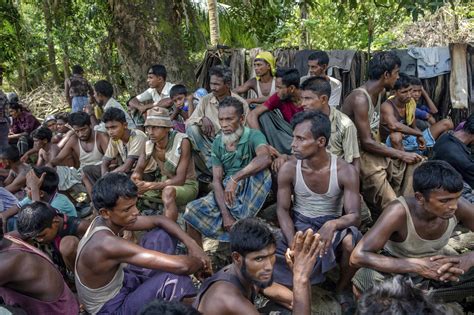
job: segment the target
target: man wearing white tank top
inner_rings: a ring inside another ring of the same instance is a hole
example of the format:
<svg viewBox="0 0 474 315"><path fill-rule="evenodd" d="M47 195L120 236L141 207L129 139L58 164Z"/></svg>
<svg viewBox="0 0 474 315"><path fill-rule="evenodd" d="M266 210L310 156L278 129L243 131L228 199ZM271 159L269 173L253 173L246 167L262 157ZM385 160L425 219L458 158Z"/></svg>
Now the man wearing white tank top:
<svg viewBox="0 0 474 315"><path fill-rule="evenodd" d="M474 278L474 251L469 251L459 255L445 247L458 223L473 231L474 229L474 210L471 204L461 196L463 185L462 176L450 165L444 161L433 160L424 163L415 169L413 176L413 188L416 195L408 197L400 197L387 206L375 224L357 245L352 254L350 261L351 265L361 267L352 279L354 290L358 295L363 293L387 278L397 274L406 274L414 284L430 291L432 296L445 302L458 302L474 294L473 282Z"/></svg>
<svg viewBox="0 0 474 315"><path fill-rule="evenodd" d="M357 228L360 224L360 205L358 173L354 166L326 151L331 132L331 125L328 116L318 111L310 111L296 114L292 121L293 127L293 136L292 149L296 158L288 161L281 167L278 178L277 213L279 222L284 238L277 245L277 261L274 272L275 281L287 285L291 285L292 275L285 265L284 256L297 231L305 231L310 228L320 236L320 243L317 249L319 257L311 277L311 284L322 283L325 279L324 274L339 264L341 270L339 280L336 286L336 297L344 311L349 309L354 303L351 291L350 281L356 270L349 266L349 258L354 247L362 235Z"/></svg>

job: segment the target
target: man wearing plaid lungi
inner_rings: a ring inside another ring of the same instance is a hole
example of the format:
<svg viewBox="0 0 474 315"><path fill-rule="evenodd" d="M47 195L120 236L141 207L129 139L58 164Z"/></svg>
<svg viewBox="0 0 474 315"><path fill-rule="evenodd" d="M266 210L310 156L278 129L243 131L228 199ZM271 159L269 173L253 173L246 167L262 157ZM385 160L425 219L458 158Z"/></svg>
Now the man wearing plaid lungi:
<svg viewBox="0 0 474 315"><path fill-rule="evenodd" d="M263 205L271 187L271 175L268 169L272 161L265 137L260 131L244 127L245 116L242 102L233 97L226 97L219 103L218 115L221 131L214 141L212 147L213 183L214 191L204 197L188 203L184 217L189 235L202 245L202 235L225 242L229 241L228 232L236 220L255 216Z"/></svg>

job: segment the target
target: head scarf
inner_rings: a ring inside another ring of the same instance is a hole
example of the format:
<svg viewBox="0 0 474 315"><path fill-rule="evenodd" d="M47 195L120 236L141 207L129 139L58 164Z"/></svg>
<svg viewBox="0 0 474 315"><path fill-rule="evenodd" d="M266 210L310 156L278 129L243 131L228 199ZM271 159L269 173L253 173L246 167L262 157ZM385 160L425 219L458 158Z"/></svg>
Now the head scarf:
<svg viewBox="0 0 474 315"><path fill-rule="evenodd" d="M275 60L271 52L263 51L259 53L258 53L255 59L259 59L264 60L270 65L271 71L272 76L275 76L276 72L276 65ZM256 80L260 80L260 76L256 76Z"/></svg>

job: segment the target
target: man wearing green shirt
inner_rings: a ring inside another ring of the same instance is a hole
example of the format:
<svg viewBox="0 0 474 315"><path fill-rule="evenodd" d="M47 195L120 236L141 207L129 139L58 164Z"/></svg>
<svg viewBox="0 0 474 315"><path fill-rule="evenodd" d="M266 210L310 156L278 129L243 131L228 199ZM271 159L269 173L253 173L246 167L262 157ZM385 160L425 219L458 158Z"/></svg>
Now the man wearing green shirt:
<svg viewBox="0 0 474 315"><path fill-rule="evenodd" d="M262 206L271 188L271 176L268 168L272 161L265 137L260 131L248 128L243 126L245 121L244 106L241 101L233 97L226 97L219 103L218 116L221 132L213 142L212 149L213 184L215 190L204 197L188 203L184 217L187 224L187 230L189 235L202 245L202 235L222 241L229 242L228 232L236 220L255 216Z"/></svg>

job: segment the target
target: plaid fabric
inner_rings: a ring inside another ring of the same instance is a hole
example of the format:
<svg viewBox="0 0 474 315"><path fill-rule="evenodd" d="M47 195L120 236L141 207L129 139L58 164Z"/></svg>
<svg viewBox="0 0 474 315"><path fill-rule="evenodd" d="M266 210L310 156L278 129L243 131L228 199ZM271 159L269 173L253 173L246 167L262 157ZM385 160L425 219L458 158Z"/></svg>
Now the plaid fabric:
<svg viewBox="0 0 474 315"><path fill-rule="evenodd" d="M232 216L237 220L249 217L254 217L263 205L271 188L271 174L269 170L264 170L251 177L239 182L237 190L235 203L232 207L228 209ZM186 208L186 211L183 217L185 221L191 225L205 236L225 242L229 242L229 237L228 233L224 231L222 224L222 219L221 214L214 197L214 192L211 192L206 196L189 203ZM224 178L224 187L231 177Z"/></svg>

